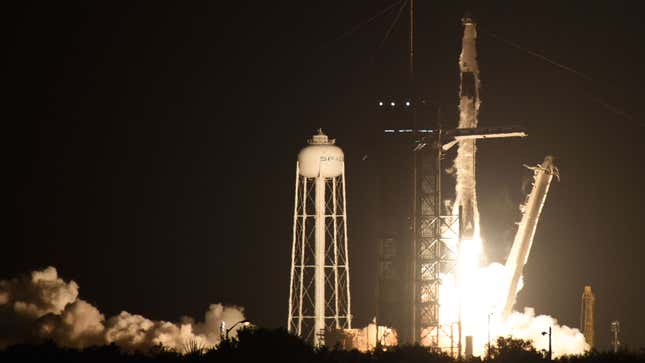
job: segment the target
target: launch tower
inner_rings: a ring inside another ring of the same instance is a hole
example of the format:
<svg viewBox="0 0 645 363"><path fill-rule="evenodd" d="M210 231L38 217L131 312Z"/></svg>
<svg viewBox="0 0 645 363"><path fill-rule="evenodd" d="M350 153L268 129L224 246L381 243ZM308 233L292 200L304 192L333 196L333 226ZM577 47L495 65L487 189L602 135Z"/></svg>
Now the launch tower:
<svg viewBox="0 0 645 363"><path fill-rule="evenodd" d="M463 337L460 315L454 322L439 316L441 304L440 294L442 275L454 272L459 263L462 240L472 240L478 233L479 215L476 202L475 169L476 139L526 137L524 130L517 127L479 128L477 118L479 107L479 70L476 58L476 24L471 17L466 16L461 20L464 27L462 50L459 62L461 74L460 93L460 115L458 128L449 130L436 129L432 130L418 129L412 130L417 138L415 149L413 219L412 257L411 262L412 272L410 288L412 299L410 319L412 342L418 342L445 351L455 352L461 358ZM446 212L443 202L442 183L442 159L454 145L458 145L455 163L457 178L455 209Z"/></svg>

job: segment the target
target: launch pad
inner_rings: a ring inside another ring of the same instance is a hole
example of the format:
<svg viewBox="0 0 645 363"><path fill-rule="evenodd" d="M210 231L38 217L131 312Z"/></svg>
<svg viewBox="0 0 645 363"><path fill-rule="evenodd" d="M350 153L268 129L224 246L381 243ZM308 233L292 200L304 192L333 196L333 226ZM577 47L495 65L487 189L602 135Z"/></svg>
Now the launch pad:
<svg viewBox="0 0 645 363"><path fill-rule="evenodd" d="M398 207L383 203L382 234L378 246L378 282L374 324L374 348L379 344L380 323L396 329L401 343L417 344L458 357L482 354L485 336L482 331L487 321L489 341L491 324L504 331L513 329L510 317L540 215L552 180L559 173L550 156L534 168L534 186L522 207L522 216L511 252L505 264L481 265L482 247L476 189L476 140L499 138L521 138L528 135L523 128L514 126L488 128L478 127L480 85L476 49L476 24L469 16L462 19L464 29L460 59L459 118L456 128L443 128L440 113L433 124L429 117L419 117L419 108L427 103L414 96L413 86L409 95L376 101L379 110L402 112L397 123L384 124L382 129L386 147L378 146L388 161L378 158L384 174L394 170L411 170L411 175L387 191L396 193ZM343 155L324 141L324 147L315 141L327 137L320 133L299 156L297 171L288 329L318 346L326 345L326 340L367 342L370 328L352 329L350 304L348 248L346 226ZM444 199L445 158L453 150L457 150L451 168L454 179L454 197ZM414 83L413 1L410 0L410 82ZM325 197L328 181L332 179L332 212ZM400 171L389 174L390 180L401 176ZM342 200L336 201L337 190L342 190ZM306 206L310 201L315 206L310 213ZM521 316L534 319L530 310ZM330 237L333 242L331 249L325 240ZM302 158L309 152L314 158Z"/></svg>

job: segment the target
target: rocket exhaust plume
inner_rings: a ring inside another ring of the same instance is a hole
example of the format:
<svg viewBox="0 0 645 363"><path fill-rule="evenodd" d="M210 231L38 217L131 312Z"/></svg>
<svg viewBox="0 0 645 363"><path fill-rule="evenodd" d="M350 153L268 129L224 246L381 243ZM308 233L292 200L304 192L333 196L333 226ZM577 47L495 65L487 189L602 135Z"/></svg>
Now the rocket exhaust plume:
<svg viewBox="0 0 645 363"><path fill-rule="evenodd" d="M211 304L202 322L195 322L191 317L183 317L179 323L151 320L139 315L124 311L106 320L104 315L94 306L78 297L79 286L76 282L62 280L53 266L34 271L29 275L7 280L0 280L0 349L14 344L52 340L59 346L81 349L91 346L114 343L126 352L146 351L158 344L184 354L191 343L208 348L217 345L221 338L218 328L223 320L229 326L244 319L243 308ZM229 334L235 337L237 328Z"/></svg>
<svg viewBox="0 0 645 363"><path fill-rule="evenodd" d="M484 354L490 333L492 342L499 336L512 336L516 338L532 340L537 349L546 349L549 341L540 334L551 326L553 333L553 341L558 343L552 348L554 357L570 354L580 354L590 349L580 330L559 325L556 319L547 315L537 315L532 308L525 308L523 313L512 310L516 294L522 287L522 269L527 258L540 214L553 176L557 176L558 172L551 157L547 157L544 163L534 168L535 180L533 189L523 207L524 213L513 248L506 265L495 263L485 266L481 265L481 240L477 234L473 240L462 240L460 250L457 271L442 276L441 297L441 315L444 325L461 319L463 336L473 336L473 351L475 355ZM448 347L451 342L446 340L441 344Z"/></svg>

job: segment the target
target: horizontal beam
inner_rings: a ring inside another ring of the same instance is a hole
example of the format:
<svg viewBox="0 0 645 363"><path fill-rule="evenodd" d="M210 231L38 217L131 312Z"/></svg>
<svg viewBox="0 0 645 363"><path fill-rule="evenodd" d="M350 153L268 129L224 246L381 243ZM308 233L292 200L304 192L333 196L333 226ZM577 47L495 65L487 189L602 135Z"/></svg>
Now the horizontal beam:
<svg viewBox="0 0 645 363"><path fill-rule="evenodd" d="M448 130L444 130L444 135L448 137L468 136L483 135L508 134L524 134L521 136L526 136L526 132L525 128L517 126L512 126L508 127L479 128L481 127L473 128L460 128Z"/></svg>
<svg viewBox="0 0 645 363"><path fill-rule="evenodd" d="M529 136L522 127L499 127L497 128L466 128L449 130L445 132L446 136L454 138L453 140L447 143L442 145L443 151L447 151L453 146L460 141L467 140L471 140L495 138L501 138L524 137Z"/></svg>
<svg viewBox="0 0 645 363"><path fill-rule="evenodd" d="M462 136L455 136L454 140L447 143L442 146L443 151L446 151L456 144L460 141L469 140L483 139L498 138L523 137L527 137L527 134L522 132L515 132L517 133L493 134L474 135Z"/></svg>
<svg viewBox="0 0 645 363"><path fill-rule="evenodd" d="M526 137L528 135L523 127L513 126L509 127L483 128L462 128L446 130L434 129L385 129L384 134L424 134L429 136L423 136L413 151L419 151L426 145L429 139L441 135L447 139L442 141L451 140L441 146L445 152L460 141L469 140L501 138Z"/></svg>
<svg viewBox="0 0 645 363"><path fill-rule="evenodd" d="M455 136L455 139L459 141L464 140L475 139L498 138L522 137L527 137L527 134L523 132L512 132L510 133L503 133L483 134L479 134L463 136Z"/></svg>

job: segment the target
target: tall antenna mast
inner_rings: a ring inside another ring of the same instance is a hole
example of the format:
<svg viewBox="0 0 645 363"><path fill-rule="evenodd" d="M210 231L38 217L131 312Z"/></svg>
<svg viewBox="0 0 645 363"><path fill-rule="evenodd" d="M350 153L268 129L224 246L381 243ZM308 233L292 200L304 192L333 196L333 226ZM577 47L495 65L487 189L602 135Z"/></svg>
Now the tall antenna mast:
<svg viewBox="0 0 645 363"><path fill-rule="evenodd" d="M410 11L409 16L410 16L409 39L409 73L411 85L412 86L414 78L414 0L409 0L410 4Z"/></svg>
<svg viewBox="0 0 645 363"><path fill-rule="evenodd" d="M417 309L417 265L416 252L418 248L417 243L417 220L418 208L417 201L418 179L418 172L417 168L418 160L417 152L413 152L413 183L412 214L411 223L412 231L410 251L410 266L411 270L410 283L410 334L410 342L414 344L418 342ZM415 101L414 70L414 0L409 0L409 90L411 98ZM416 119L416 103L412 110L412 125L415 135L417 130Z"/></svg>

